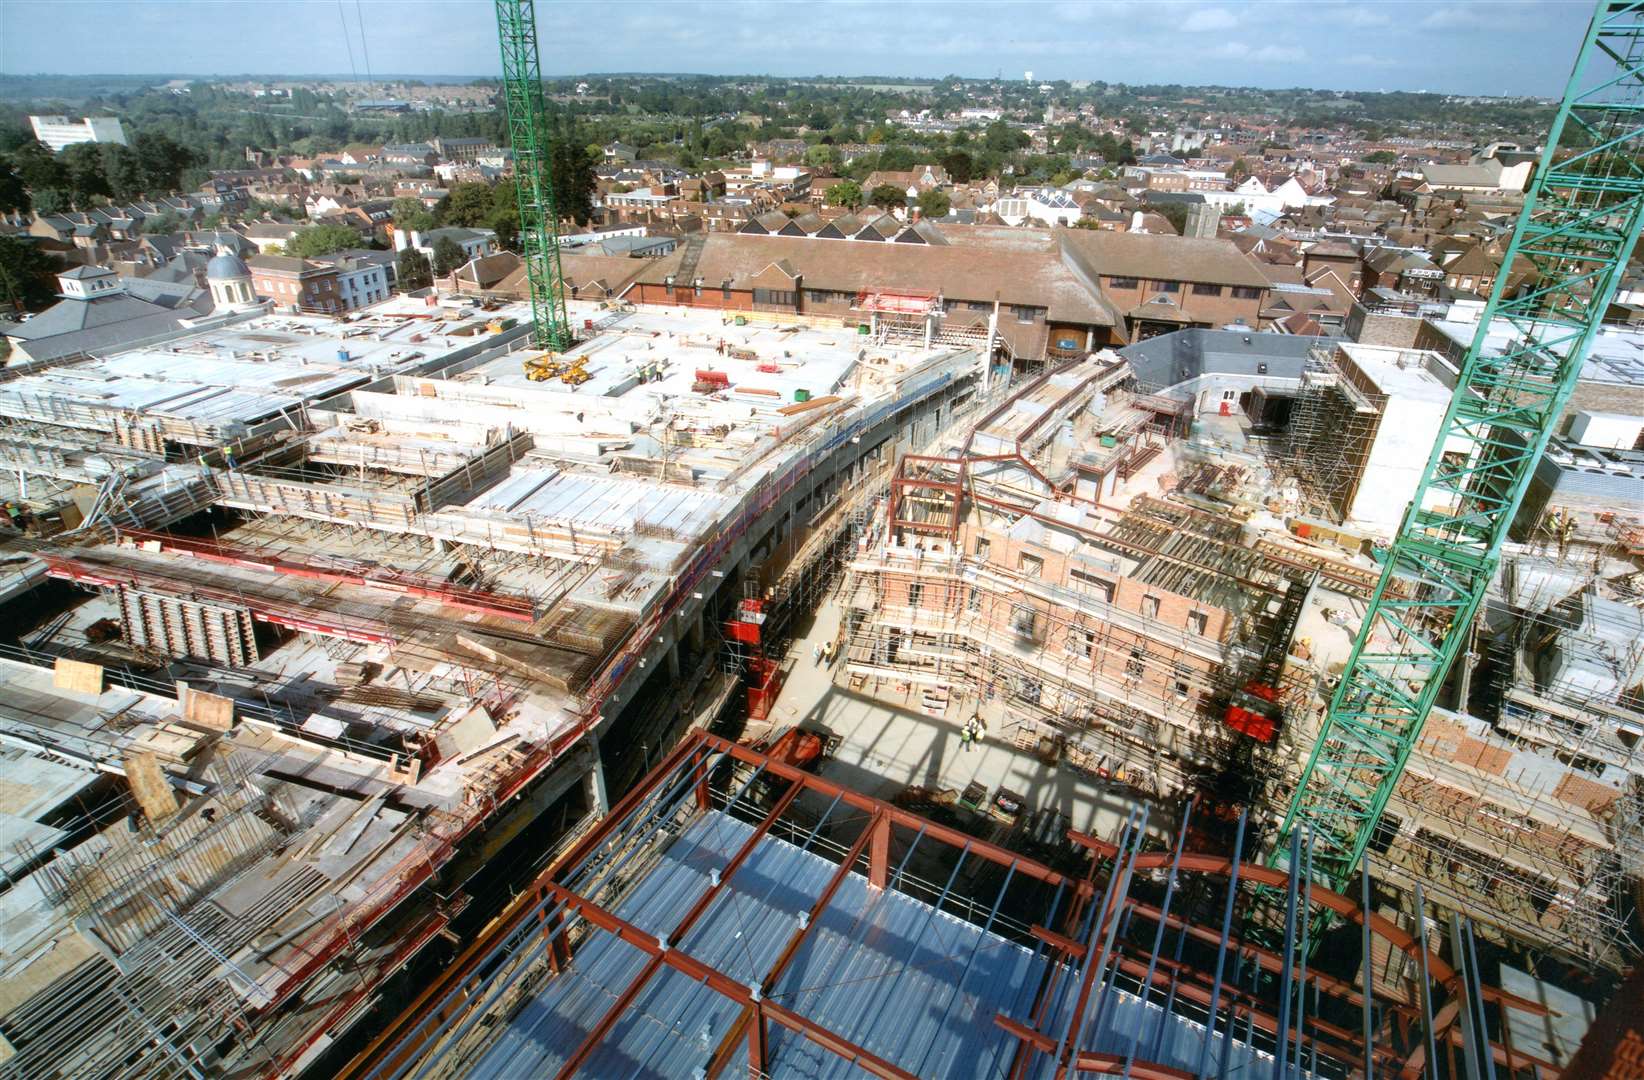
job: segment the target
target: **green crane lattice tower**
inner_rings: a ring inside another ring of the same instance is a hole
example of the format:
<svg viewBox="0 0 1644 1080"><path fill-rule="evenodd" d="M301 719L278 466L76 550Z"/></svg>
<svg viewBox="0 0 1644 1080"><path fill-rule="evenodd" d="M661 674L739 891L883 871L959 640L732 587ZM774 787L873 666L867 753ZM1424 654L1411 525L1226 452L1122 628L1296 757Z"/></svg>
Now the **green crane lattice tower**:
<svg viewBox="0 0 1644 1080"><path fill-rule="evenodd" d="M569 347L573 337L566 309L561 266L557 215L551 173L551 149L546 126L533 0L496 0L495 7L501 49L502 79L520 222L519 243L527 274L534 323L533 341L542 348L563 350Z"/></svg>
<svg viewBox="0 0 1644 1080"><path fill-rule="evenodd" d="M1600 0L1582 44L1536 172L1420 483L1398 532L1270 857L1272 865L1287 866L1287 840L1294 829L1309 828L1314 838L1314 877L1338 890L1345 888L1372 837L1453 660L1464 645L1481 600L1498 564L1503 541L1614 293L1644 216L1644 3ZM1536 280L1507 296L1512 266L1521 258L1533 266ZM1486 343L1493 326L1511 334L1503 345Z"/></svg>

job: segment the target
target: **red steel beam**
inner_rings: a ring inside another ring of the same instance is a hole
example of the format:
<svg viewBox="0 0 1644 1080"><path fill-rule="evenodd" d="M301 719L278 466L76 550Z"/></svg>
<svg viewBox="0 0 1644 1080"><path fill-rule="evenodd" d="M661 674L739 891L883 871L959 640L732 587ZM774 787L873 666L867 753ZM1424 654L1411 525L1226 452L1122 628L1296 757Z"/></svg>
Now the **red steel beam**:
<svg viewBox="0 0 1644 1080"><path fill-rule="evenodd" d="M802 789L798 784L790 784L787 792L778 800L721 871L717 883L710 883L675 926L668 936L669 942L680 942L758 845L783 812L790 806ZM656 953L617 998L559 1070L556 1080L570 1080L587 1060L663 964L665 953Z"/></svg>
<svg viewBox="0 0 1644 1080"><path fill-rule="evenodd" d="M751 1007L756 1002L749 988L713 967L673 947L666 949L650 934L558 884L552 882L547 888L556 898L576 911L591 923L652 956L661 956L662 962L738 1004ZM770 1019L793 1031L881 1080L919 1080L916 1076L809 1019L772 1001L759 1002L760 1011Z"/></svg>
<svg viewBox="0 0 1644 1080"><path fill-rule="evenodd" d="M812 906L805 926L794 932L761 982L762 994L768 996L810 935L820 923L821 916L862 855L874 833L881 816L875 815L868 823ZM716 1080L728 1063L735 1047L741 1028L756 1019L749 1010L745 1009L714 1055L708 1071L709 1080Z"/></svg>

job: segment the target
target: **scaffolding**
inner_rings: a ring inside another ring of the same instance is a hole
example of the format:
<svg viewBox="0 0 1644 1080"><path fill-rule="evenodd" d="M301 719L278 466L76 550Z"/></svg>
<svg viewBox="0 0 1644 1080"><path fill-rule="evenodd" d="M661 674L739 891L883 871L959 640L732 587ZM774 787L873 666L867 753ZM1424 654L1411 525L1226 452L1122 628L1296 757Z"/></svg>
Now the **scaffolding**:
<svg viewBox="0 0 1644 1080"><path fill-rule="evenodd" d="M1382 419L1386 397L1362 390L1345 378L1328 346L1317 346L1310 350L1290 417L1283 455L1284 468L1299 481L1305 513L1338 521L1347 519L1363 478L1365 467Z"/></svg>

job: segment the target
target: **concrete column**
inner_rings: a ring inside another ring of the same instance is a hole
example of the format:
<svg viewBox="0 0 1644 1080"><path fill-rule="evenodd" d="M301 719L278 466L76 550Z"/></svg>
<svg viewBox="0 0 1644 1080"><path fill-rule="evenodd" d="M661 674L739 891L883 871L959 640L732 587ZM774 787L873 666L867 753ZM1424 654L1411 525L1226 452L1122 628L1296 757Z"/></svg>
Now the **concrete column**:
<svg viewBox="0 0 1644 1080"><path fill-rule="evenodd" d="M680 678L681 665L679 656L678 641L669 644L666 654L666 665L669 678L677 684Z"/></svg>
<svg viewBox="0 0 1644 1080"><path fill-rule="evenodd" d="M606 784L602 760L596 740L589 738L593 758L588 776L590 801L597 813L603 816L610 811L611 805Z"/></svg>
<svg viewBox="0 0 1644 1080"><path fill-rule="evenodd" d="M935 318L934 315L927 314L925 321L923 346L927 351L931 348L933 339Z"/></svg>

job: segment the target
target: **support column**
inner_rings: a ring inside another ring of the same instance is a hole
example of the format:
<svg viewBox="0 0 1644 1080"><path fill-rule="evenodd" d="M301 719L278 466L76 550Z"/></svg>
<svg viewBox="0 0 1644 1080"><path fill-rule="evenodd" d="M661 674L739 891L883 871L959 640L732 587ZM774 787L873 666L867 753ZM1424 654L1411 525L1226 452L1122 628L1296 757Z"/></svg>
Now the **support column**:
<svg viewBox="0 0 1644 1080"><path fill-rule="evenodd" d="M601 757L596 740L588 736L593 758L588 775L590 801L597 813L603 816L609 813L611 806Z"/></svg>
<svg viewBox="0 0 1644 1080"><path fill-rule="evenodd" d="M666 652L666 665L669 679L677 685L680 679L681 668L679 654L679 648L677 640L670 644Z"/></svg>

